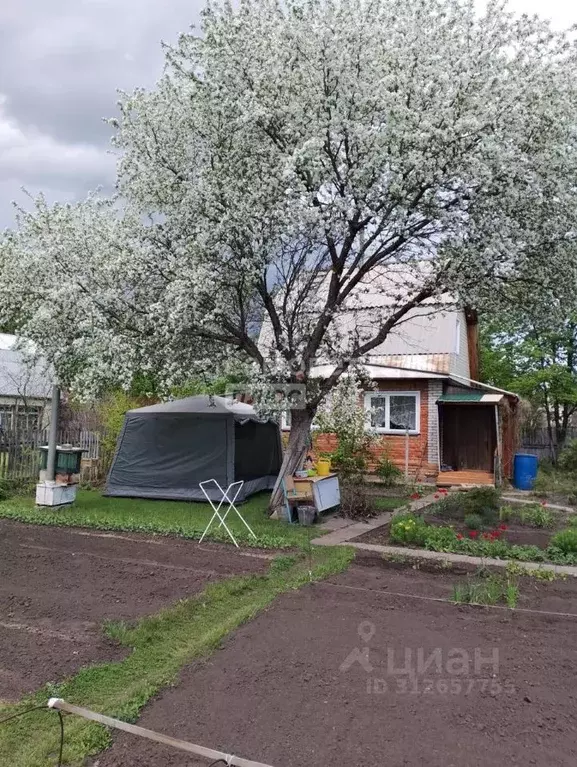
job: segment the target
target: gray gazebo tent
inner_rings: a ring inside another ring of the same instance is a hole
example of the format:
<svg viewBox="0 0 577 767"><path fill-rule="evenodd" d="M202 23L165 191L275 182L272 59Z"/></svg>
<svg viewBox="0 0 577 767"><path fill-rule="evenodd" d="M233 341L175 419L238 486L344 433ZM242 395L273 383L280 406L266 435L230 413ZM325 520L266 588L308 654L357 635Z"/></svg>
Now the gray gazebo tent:
<svg viewBox="0 0 577 767"><path fill-rule="evenodd" d="M127 411L107 481L106 494L112 496L190 500L206 500L198 483L214 477L224 489L233 481L244 480L244 486L237 500L242 500L252 493L272 488L280 469L282 457L279 427L275 422L260 419L252 406L241 403L230 403L222 397L202 395ZM214 498L221 499L215 487Z"/></svg>

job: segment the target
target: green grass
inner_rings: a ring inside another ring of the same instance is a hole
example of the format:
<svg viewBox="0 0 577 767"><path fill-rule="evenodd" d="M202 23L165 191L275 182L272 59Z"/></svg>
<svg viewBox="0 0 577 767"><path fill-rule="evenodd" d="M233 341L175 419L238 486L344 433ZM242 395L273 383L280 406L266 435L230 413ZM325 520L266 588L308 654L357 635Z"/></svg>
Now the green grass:
<svg viewBox="0 0 577 767"><path fill-rule="evenodd" d="M60 526L77 526L97 529L175 535L185 538L199 539L213 513L208 503L202 503L103 497L97 491L78 491L77 501L73 506L58 510L35 507L34 498L13 498L0 503L0 517L27 523ZM238 508L258 538L254 540L233 511L228 516L226 522L239 542L245 545L269 548L291 548L306 543L311 535L310 530L299 525L269 519L266 512L270 494L264 493L252 497ZM224 528L218 530L216 525L210 529L207 539L231 542Z"/></svg>
<svg viewBox="0 0 577 767"><path fill-rule="evenodd" d="M453 602L460 604L487 605L493 605L504 603L513 610L516 606L519 594L518 585L507 576L491 575L479 581L469 581L455 586L453 593Z"/></svg>
<svg viewBox="0 0 577 767"><path fill-rule="evenodd" d="M43 705L51 695L127 721L135 721L143 705L162 688L174 682L180 669L193 660L205 657L215 650L226 635L267 607L277 595L344 570L354 555L353 550L343 547L315 548L309 551L275 558L267 575L237 577L212 585L196 597L182 601L133 625L121 622L108 623L105 628L108 635L132 650L125 660L84 669L60 685L50 685L16 705L0 707L0 719L34 705ZM54 767L59 741L57 714L39 711L0 727L0 764L12 767ZM89 756L97 754L111 742L106 728L73 716L66 717L64 765L82 765Z"/></svg>
<svg viewBox="0 0 577 767"><path fill-rule="evenodd" d="M375 507L380 511L388 511L397 509L408 504L407 496L395 497L383 496L375 499Z"/></svg>
<svg viewBox="0 0 577 767"><path fill-rule="evenodd" d="M571 472L564 471L560 469L551 467L540 467L533 492L533 495L539 498L551 498L556 502L572 506L577 506L577 475Z"/></svg>

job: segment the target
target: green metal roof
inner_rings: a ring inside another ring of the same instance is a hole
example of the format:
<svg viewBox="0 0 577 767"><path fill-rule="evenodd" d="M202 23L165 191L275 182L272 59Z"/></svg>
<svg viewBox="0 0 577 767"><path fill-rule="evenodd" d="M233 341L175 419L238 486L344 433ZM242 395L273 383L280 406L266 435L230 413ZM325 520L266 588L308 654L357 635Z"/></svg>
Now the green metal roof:
<svg viewBox="0 0 577 767"><path fill-rule="evenodd" d="M437 402L442 403L471 402L481 402L485 393L481 391L475 391L473 392L466 392L454 394L444 394L438 398Z"/></svg>

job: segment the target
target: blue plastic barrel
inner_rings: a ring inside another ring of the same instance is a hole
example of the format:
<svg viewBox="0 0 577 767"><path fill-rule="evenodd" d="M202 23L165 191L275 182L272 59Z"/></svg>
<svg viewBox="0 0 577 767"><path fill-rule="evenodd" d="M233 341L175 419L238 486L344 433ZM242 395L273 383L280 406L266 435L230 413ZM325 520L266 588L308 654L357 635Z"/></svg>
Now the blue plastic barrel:
<svg viewBox="0 0 577 767"><path fill-rule="evenodd" d="M538 464L538 458L534 455L518 453L514 455L513 476L513 484L515 488L522 490L532 490L537 476Z"/></svg>

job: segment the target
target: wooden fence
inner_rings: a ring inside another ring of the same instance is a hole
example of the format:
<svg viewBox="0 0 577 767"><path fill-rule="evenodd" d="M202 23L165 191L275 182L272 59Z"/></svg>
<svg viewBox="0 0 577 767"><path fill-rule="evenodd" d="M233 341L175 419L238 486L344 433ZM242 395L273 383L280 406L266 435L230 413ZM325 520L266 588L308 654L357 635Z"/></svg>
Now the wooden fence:
<svg viewBox="0 0 577 767"><path fill-rule="evenodd" d="M0 479L37 481L41 464L41 452L39 448L48 443L48 429L15 429L0 429ZM83 461L91 467L91 477L96 477L99 473L101 454L101 434L97 432L82 429L78 430L61 430L58 435L58 444L70 444L75 447L84 448Z"/></svg>
<svg viewBox="0 0 577 767"><path fill-rule="evenodd" d="M519 450L523 452L535 455L541 460L553 460L557 457L559 450L559 446L555 430L553 430L553 439L552 439L547 428L540 428L542 429L525 430L520 433ZM577 439L577 428L570 428L567 432L566 444L571 441Z"/></svg>

